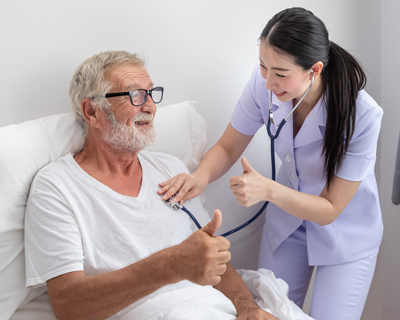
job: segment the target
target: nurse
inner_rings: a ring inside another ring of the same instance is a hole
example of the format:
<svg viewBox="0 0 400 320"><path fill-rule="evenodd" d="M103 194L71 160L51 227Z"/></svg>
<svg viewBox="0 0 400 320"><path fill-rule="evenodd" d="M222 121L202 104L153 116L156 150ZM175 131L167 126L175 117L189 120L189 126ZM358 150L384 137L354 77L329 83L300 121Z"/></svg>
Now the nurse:
<svg viewBox="0 0 400 320"><path fill-rule="evenodd" d="M230 123L219 141L208 152L193 175L181 174L161 183L159 192L165 200L179 191L173 201L182 203L200 194L208 184L222 176L239 158L259 128L268 122L269 112L269 94L272 90L272 104L274 124L278 125L301 99L314 80L309 92L282 129L275 143L275 151L283 161L275 182L261 175L253 169L246 159L242 156L243 175L230 178L230 187L238 203L247 207L262 201L270 201L266 214L258 266L272 270L278 278L284 279L289 285L289 298L302 308L314 266L317 267L310 314L314 319L360 319L372 279L383 231L383 227L377 187L374 171L377 143L383 111L363 89L366 83L366 77L360 65L350 54L329 39L327 30L323 22L309 11L301 8L291 8L279 12L266 25L260 36L259 63L255 69L237 104ZM276 133L276 127L271 125L272 134Z"/></svg>

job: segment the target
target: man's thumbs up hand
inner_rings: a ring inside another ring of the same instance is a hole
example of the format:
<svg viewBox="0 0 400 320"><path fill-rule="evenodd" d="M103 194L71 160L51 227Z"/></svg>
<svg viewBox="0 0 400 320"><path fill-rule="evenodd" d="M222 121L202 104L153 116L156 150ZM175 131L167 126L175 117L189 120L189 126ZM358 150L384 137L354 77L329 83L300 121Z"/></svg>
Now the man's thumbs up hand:
<svg viewBox="0 0 400 320"><path fill-rule="evenodd" d="M230 242L221 236L213 237L222 223L222 215L219 209L215 210L213 219L205 226L201 229L195 232L188 238L179 245L172 247L175 251L172 257L174 264L173 268L176 272L178 277L178 281L187 280L202 285L217 285L221 280L221 275L225 273L227 267L226 264L231 260L231 255L228 250L230 246Z"/></svg>
<svg viewBox="0 0 400 320"><path fill-rule="evenodd" d="M214 215L212 220L205 226L202 229L200 229L211 237L213 237L217 230L218 230L222 223L222 214L220 210L216 209L214 212Z"/></svg>

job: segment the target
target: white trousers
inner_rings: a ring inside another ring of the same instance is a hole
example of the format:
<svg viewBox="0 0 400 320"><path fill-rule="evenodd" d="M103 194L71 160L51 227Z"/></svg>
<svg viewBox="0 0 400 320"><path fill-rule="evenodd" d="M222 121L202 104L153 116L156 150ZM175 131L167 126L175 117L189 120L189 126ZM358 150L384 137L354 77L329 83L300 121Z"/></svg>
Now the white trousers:
<svg viewBox="0 0 400 320"><path fill-rule="evenodd" d="M376 265L377 253L367 257L356 261L343 264L323 266L317 266L316 276L314 284L310 316L317 320L360 320L371 283ZM264 268L272 270L277 278L281 278L289 284L289 298L302 308L314 267L308 265L308 259L305 222L300 227L273 252L272 251L266 235L263 235L259 257L258 268Z"/></svg>

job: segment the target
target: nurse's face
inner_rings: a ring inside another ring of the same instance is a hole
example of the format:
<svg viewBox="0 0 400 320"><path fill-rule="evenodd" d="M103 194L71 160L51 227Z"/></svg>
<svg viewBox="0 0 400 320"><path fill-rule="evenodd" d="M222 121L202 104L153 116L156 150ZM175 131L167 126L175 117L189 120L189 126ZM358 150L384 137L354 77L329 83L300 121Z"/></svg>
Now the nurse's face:
<svg viewBox="0 0 400 320"><path fill-rule="evenodd" d="M311 73L311 69L305 70L300 66L294 63L294 59L290 56L278 53L269 46L265 45L265 43L261 43L260 46L259 56L260 60L260 69L262 77L266 80L266 88L273 91L276 96L280 101L285 102L292 100L298 101L304 94L308 88L312 77Z"/></svg>

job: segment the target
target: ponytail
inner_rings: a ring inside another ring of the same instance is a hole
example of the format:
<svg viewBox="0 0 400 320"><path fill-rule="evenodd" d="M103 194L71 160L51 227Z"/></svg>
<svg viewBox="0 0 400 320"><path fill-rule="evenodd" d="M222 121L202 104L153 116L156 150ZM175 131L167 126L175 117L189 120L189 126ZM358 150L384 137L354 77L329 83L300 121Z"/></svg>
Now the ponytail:
<svg viewBox="0 0 400 320"><path fill-rule="evenodd" d="M294 58L294 62L305 70L309 70L317 61L321 61L324 65L321 75L323 87L325 94L327 113L326 129L323 142L322 154L324 158L324 171L328 189L335 174L340 168L347 150L354 131L356 108L356 102L359 91L366 86L366 77L361 67L353 56L329 39L328 32L324 23L311 12L302 8L290 8L277 13L267 24L261 34L259 40L281 53L285 53Z"/></svg>
<svg viewBox="0 0 400 320"><path fill-rule="evenodd" d="M365 87L366 83L366 77L361 67L354 57L334 42L330 41L329 46L329 60L328 65L322 70L322 79L324 88L324 92L327 92L326 101L327 114L326 127L323 144L322 152L324 156L324 170L327 181L328 189L335 174L340 168L352 137L354 130L356 111L356 102L359 91Z"/></svg>

